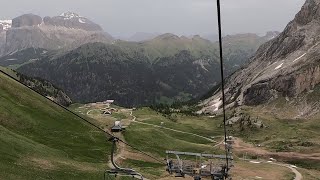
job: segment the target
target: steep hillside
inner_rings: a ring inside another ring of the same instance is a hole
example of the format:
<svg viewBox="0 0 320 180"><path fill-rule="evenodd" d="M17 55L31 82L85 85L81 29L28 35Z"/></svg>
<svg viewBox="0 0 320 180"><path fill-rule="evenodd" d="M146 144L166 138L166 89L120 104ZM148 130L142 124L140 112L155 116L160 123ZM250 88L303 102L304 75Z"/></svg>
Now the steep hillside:
<svg viewBox="0 0 320 180"><path fill-rule="evenodd" d="M319 20L320 10L319 12L320 0L307 0L299 13L295 16L294 20L290 22L282 33L277 37L262 45L252 59L250 64L235 73L227 79L227 84L226 93L229 106L240 105L257 105L267 103L282 97L289 103L296 104L297 111L291 117L308 116L319 110L319 97L316 96L311 100L305 97L317 90L315 88L320 82L320 63L319 44L320 40L318 34L320 30ZM211 112L218 109L221 94L218 92L210 98L202 102L203 108L201 112ZM301 112L300 107L309 107Z"/></svg>
<svg viewBox="0 0 320 180"><path fill-rule="evenodd" d="M0 167L0 179L53 179L100 179L104 169L104 165L109 146L106 142L105 135L89 126L80 119L56 105L13 80L0 73Z"/></svg>
<svg viewBox="0 0 320 180"><path fill-rule="evenodd" d="M38 78L32 78L24 75L8 68L5 68L0 66L0 70L19 81L20 82L25 85L31 88L42 95L48 98L61 105L65 106L69 106L72 102L72 101L65 92L48 81Z"/></svg>

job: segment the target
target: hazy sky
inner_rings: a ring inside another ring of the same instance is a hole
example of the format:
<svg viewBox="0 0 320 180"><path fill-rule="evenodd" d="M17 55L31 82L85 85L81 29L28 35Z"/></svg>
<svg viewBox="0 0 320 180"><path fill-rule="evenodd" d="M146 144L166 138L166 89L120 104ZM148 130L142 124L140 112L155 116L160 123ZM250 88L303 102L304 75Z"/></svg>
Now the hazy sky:
<svg viewBox="0 0 320 180"><path fill-rule="evenodd" d="M54 16L66 11L73 11L94 21L102 26L104 30L115 36L123 36L133 34L136 32L157 32L162 33L169 32L181 35L202 34L217 34L216 21L216 0L0 0L1 6L0 19L10 19L25 13L33 13L42 16ZM222 6L222 10L223 30L224 34L229 34L251 32L262 34L270 30L275 30L282 31L288 22L293 19L294 15L299 11L305 0L221 0Z"/></svg>

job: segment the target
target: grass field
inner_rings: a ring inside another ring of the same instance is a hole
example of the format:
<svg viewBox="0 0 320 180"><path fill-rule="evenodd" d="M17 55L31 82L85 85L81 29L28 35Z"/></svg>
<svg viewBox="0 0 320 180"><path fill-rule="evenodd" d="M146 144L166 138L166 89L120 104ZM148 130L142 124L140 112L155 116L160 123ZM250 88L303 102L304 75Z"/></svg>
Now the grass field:
<svg viewBox="0 0 320 180"><path fill-rule="evenodd" d="M0 73L0 173L0 179L102 179L110 146L106 141L105 135L89 126L80 119L44 98L5 76Z"/></svg>
<svg viewBox="0 0 320 180"><path fill-rule="evenodd" d="M140 147L144 150L148 152L155 153L163 158L166 150L172 150L192 152L209 153L224 153L217 148L215 149L211 147L216 143L211 142L208 140L195 136L181 133L153 126L135 123L131 123L130 128L128 128L124 134L125 139L130 143ZM219 120L215 120L205 117L200 117L186 116L177 114L175 122L169 119L164 117L148 108L140 108L132 113L137 117L137 121L145 122L150 124L159 125L163 124L163 127L165 127L186 132L195 133L207 137L211 137L215 136L217 141L221 141L221 137L222 133L221 128L218 128L220 123Z"/></svg>
<svg viewBox="0 0 320 180"><path fill-rule="evenodd" d="M222 117L212 118L204 116L190 116L182 114L177 114L173 115L173 120L171 120L154 111L149 108L142 108L133 112L134 115L141 121L158 125L160 125L162 121L164 123L164 127L167 127L179 130L197 134L208 137L213 137L219 136L220 138L223 134L222 121Z"/></svg>

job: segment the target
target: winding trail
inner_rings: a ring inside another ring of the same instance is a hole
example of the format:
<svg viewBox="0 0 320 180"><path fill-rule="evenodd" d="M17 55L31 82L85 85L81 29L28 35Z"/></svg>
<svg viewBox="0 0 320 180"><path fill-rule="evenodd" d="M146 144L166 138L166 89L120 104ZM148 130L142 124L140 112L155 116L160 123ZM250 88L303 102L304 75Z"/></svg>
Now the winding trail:
<svg viewBox="0 0 320 180"><path fill-rule="evenodd" d="M126 158L122 157L126 150L126 145L123 143L119 143L115 144L117 145L117 150L119 151L115 152L114 158L114 162L116 162L120 159L124 159ZM113 165L110 159L108 162L108 167L113 168L115 167ZM121 139L123 139L122 137Z"/></svg>
<svg viewBox="0 0 320 180"><path fill-rule="evenodd" d="M291 166L293 165L287 164L278 163L267 161L256 161L240 158L240 159L244 161L248 161L255 164L261 164L259 163L270 164L275 166L279 166L284 167L289 169L295 174L295 178L292 180L302 180L303 178L302 174L295 168Z"/></svg>
<svg viewBox="0 0 320 180"><path fill-rule="evenodd" d="M303 178L302 174L295 168L291 166L288 164L273 163L269 163L271 164L280 166L288 168L295 174L295 176L294 180L302 180Z"/></svg>
<svg viewBox="0 0 320 180"><path fill-rule="evenodd" d="M92 109L86 112L88 113L85 114L89 115L91 111L95 110L96 109Z"/></svg>
<svg viewBox="0 0 320 180"><path fill-rule="evenodd" d="M239 153L246 153L255 154L265 158L274 157L293 157L296 155L297 157L299 153L288 153L280 152L276 153L270 152L264 149L260 148L258 148L250 144L244 142L239 138L234 138L235 141L234 142L233 146L235 151ZM253 161L252 163L256 162L259 163L263 163L272 164L272 165L285 167L291 170L295 175L295 176L294 180L302 180L303 178L302 174L293 166L289 164L279 163L267 161ZM242 160L247 160L245 159L239 158Z"/></svg>

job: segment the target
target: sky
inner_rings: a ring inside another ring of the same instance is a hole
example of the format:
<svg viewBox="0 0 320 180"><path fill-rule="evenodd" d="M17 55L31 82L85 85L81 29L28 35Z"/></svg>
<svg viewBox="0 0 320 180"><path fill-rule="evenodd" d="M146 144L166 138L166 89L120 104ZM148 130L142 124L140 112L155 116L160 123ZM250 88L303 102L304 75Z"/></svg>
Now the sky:
<svg viewBox="0 0 320 180"><path fill-rule="evenodd" d="M114 36L129 36L137 32L162 33L173 33L179 35L193 35L198 34L202 35L213 34L217 34L216 7L216 0L53 0L0 0L1 8L0 15L0 19L11 19L20 15L28 13L32 13L42 16L55 16L67 11L75 12L90 19L102 26L104 30ZM301 8L305 0L221 0L222 10L223 34L252 33L263 34L268 31L282 31L287 24Z"/></svg>

